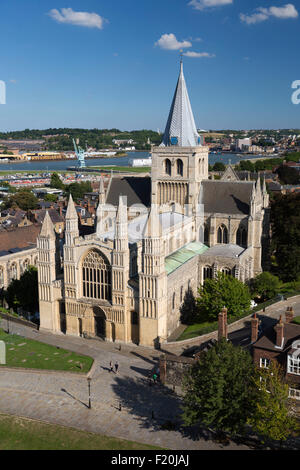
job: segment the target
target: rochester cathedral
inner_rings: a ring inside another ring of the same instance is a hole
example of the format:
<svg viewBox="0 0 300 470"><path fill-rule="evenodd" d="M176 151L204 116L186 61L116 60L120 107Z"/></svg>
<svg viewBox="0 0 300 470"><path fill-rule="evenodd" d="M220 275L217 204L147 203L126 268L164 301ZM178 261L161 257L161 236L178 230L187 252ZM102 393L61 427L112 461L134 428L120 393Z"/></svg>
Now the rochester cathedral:
<svg viewBox="0 0 300 470"><path fill-rule="evenodd" d="M162 143L157 147L152 147L152 177L112 177L106 190L101 179L99 191L99 203L94 233L83 236L79 235L78 218L74 203L70 196L66 218L66 227L63 247L59 246L50 217L46 215L38 240L38 257L40 328L69 335L99 337L107 340L157 347L167 340L180 323L180 310L186 291L190 288L195 294L206 278L215 277L219 271L235 277L244 282L254 277L262 271L269 230L269 199L264 181L240 181L230 165L220 180L210 180L208 173L208 147L203 145L197 132L181 63L179 76Z"/></svg>

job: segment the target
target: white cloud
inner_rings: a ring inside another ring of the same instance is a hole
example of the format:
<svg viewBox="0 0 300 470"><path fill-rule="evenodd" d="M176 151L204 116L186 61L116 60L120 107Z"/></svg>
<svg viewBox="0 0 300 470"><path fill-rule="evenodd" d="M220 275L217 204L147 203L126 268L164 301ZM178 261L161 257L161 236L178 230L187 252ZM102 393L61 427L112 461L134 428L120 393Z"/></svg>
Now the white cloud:
<svg viewBox="0 0 300 470"><path fill-rule="evenodd" d="M158 46L163 49L170 50L178 50L184 48L188 48L192 46L192 43L189 41L183 41L181 42L177 40L176 36L172 33L168 34L163 34L159 40L154 45Z"/></svg>
<svg viewBox="0 0 300 470"><path fill-rule="evenodd" d="M281 7L271 7L269 8L270 14L278 18L284 19L289 18L297 18L298 16L298 12L293 4L286 4L285 6Z"/></svg>
<svg viewBox="0 0 300 470"><path fill-rule="evenodd" d="M191 0L188 5L194 6L193 7L197 10L203 10L209 8L233 4L233 0Z"/></svg>
<svg viewBox="0 0 300 470"><path fill-rule="evenodd" d="M183 55L187 57L194 58L211 58L215 57L215 54L211 54L206 52L200 52L188 51L183 54Z"/></svg>
<svg viewBox="0 0 300 470"><path fill-rule="evenodd" d="M281 19L286 19L295 18L299 17L298 12L293 4L287 4L281 7L273 7L266 8L260 7L256 9L256 12L250 15L240 14L240 18L242 22L249 24L254 24L265 21L272 17L275 17Z"/></svg>
<svg viewBox="0 0 300 470"><path fill-rule="evenodd" d="M56 9L52 9L49 14L54 20L60 23L73 24L73 25L82 26L90 28L95 28L102 29L103 25L106 20L99 15L95 13L83 12L77 12L70 8L62 8L60 11Z"/></svg>

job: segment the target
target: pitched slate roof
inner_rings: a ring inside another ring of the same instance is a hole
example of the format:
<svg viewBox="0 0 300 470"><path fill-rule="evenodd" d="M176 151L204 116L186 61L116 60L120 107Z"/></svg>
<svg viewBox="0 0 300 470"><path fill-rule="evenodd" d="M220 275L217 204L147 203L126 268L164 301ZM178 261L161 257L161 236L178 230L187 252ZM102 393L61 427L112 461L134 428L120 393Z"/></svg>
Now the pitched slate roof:
<svg viewBox="0 0 300 470"><path fill-rule="evenodd" d="M250 203L253 186L253 182L235 182L215 180L202 182L203 188L203 198L202 202L204 205L204 209L205 213L214 213L243 214L248 215L250 212Z"/></svg>
<svg viewBox="0 0 300 470"><path fill-rule="evenodd" d="M48 212L49 215L53 224L61 222L64 222L64 220L60 215L56 209L51 209L53 208L46 210L45 209L41 209L32 211L34 213L36 221L39 223L43 223L45 217L47 212Z"/></svg>
<svg viewBox="0 0 300 470"><path fill-rule="evenodd" d="M114 177L111 182L106 199L106 203L118 206L119 202L119 195L127 196L127 202L128 208L134 204L142 204L149 208L151 201L151 177Z"/></svg>
<svg viewBox="0 0 300 470"><path fill-rule="evenodd" d="M275 325L264 331L263 335L254 343L255 348L259 348L277 351L278 352L278 348L275 348L276 344L276 332L274 328ZM300 325L291 323L284 323L284 342L283 347L280 351L290 348L295 340L300 339Z"/></svg>

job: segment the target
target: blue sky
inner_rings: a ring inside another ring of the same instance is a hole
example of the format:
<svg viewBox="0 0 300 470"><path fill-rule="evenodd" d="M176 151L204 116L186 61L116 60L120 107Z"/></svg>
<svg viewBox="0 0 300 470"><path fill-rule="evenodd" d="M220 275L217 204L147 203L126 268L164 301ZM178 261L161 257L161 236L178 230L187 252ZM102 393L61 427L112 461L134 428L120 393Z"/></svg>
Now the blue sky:
<svg viewBox="0 0 300 470"><path fill-rule="evenodd" d="M214 0L0 0L1 40L0 80L5 81L7 90L6 105L0 105L0 130L4 131L30 128L67 127L137 129L164 129L178 75L180 48L184 54L184 71L197 127L202 129L295 128L300 128L300 105L292 105L292 82L300 79L299 55L300 51L300 0Z"/></svg>

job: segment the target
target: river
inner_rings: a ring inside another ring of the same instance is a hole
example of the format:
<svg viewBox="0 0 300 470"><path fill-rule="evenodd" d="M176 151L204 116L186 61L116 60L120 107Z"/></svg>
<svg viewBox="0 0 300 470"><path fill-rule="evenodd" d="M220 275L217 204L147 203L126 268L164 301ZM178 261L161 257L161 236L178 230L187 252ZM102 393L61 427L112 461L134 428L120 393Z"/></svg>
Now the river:
<svg viewBox="0 0 300 470"><path fill-rule="evenodd" d="M74 160L61 160L57 161L32 161L26 162L4 163L0 163L0 171L12 171L16 172L21 171L44 171L58 171L67 170L67 168L76 166L77 162ZM127 157L109 158L104 158L86 159L86 168L98 166L128 166L129 160L132 159L141 159L148 158L151 154L148 152L128 152ZM230 161L233 164L237 163L242 160L235 154L231 154L209 154L209 162L212 166L216 162L221 162L227 165ZM259 156L247 156L242 159L246 159L256 158Z"/></svg>

